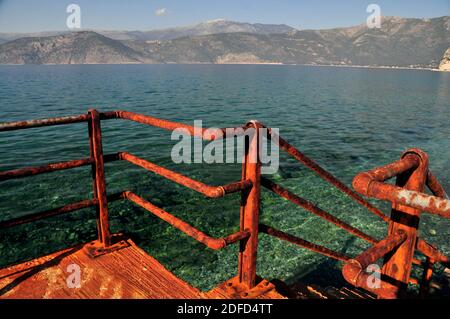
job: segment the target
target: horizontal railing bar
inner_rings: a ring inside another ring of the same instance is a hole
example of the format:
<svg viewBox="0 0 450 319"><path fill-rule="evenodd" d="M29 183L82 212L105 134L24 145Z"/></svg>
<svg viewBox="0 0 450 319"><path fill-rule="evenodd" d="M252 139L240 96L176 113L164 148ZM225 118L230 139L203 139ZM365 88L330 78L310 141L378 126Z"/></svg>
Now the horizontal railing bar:
<svg viewBox="0 0 450 319"><path fill-rule="evenodd" d="M227 194L240 191L251 187L252 185L251 181L247 180L229 184L222 186L210 186L185 176L181 174L177 173L155 164L126 152L119 152L119 158L127 161L168 179L181 185L213 198L221 197Z"/></svg>
<svg viewBox="0 0 450 319"><path fill-rule="evenodd" d="M20 217L0 222L0 229L4 229L23 224L55 216L94 206L97 204L97 200L93 199L87 199L77 202L76 202L59 207L41 212L35 213ZM107 196L108 201L114 201L118 200L123 199L123 193L118 193Z"/></svg>
<svg viewBox="0 0 450 319"><path fill-rule="evenodd" d="M401 245L407 238L406 232L402 230L398 230L397 232L382 240L365 251L355 258L347 261L342 268L342 273L347 282L357 287L360 287L373 292L378 295L382 294L386 296L390 296L390 291L393 287L392 284L385 282L384 291L381 287L374 288L369 286L370 280L369 275L366 271L368 266L375 263L379 259L385 256Z"/></svg>
<svg viewBox="0 0 450 319"><path fill-rule="evenodd" d="M233 128L217 128L215 129L195 127L190 125L157 118L151 116L139 114L122 110L98 113L101 120L118 119L124 119L172 131L177 129L181 129L191 135L207 140L215 140L220 138L233 137L244 135L246 127L245 126ZM39 127L69 124L87 121L89 120L90 116L89 114L81 114L81 115L32 120L0 123L0 131L7 131ZM227 136L228 129L231 135ZM207 135L204 133L208 131Z"/></svg>
<svg viewBox="0 0 450 319"><path fill-rule="evenodd" d="M418 155L410 154L406 154L404 157L394 162L367 172L362 172L355 176L352 183L355 190L362 194L367 195L368 191L371 186L372 181L383 182L391 178L396 176L405 171L417 168L420 163L420 159Z"/></svg>
<svg viewBox="0 0 450 319"><path fill-rule="evenodd" d="M280 136L275 133L268 127L269 137L273 140L277 141L279 147L305 166L317 174L323 179L334 186L341 191L379 217L386 222L389 222L389 218L379 209L374 206L330 173L321 167L321 166L301 152L296 148L290 144ZM264 125L260 124L262 127L266 127Z"/></svg>
<svg viewBox="0 0 450 319"><path fill-rule="evenodd" d="M447 197L442 187L432 174L428 172L427 177L427 185L436 196L429 195L425 193L406 189L393 184L383 183L388 179L398 175L404 172L415 168L419 165L421 160L420 155L414 152L414 150L409 150L400 160L366 172L359 173L353 180L353 186L356 191L363 195L381 200L389 201L394 204L407 206L439 215L446 218L450 218L450 201Z"/></svg>
<svg viewBox="0 0 450 319"><path fill-rule="evenodd" d="M48 164L41 166L34 167L30 167L0 172L0 181L2 181L30 176L38 175L40 174L69 169L85 166L93 163L93 159L89 158L75 160L62 162ZM104 161L109 162L119 160L118 152L114 154L110 154L104 155Z"/></svg>
<svg viewBox="0 0 450 319"><path fill-rule="evenodd" d="M215 140L227 137L227 128L206 129L185 124L161 119L146 115L139 114L127 111L121 110L117 111L104 113L101 115L101 119L105 119L116 118L125 119L143 124L152 126L157 127L168 130L173 131L177 129L181 129L186 132L193 136L201 138L205 140ZM240 127L236 128L229 128L230 132L232 132L232 136L239 136L245 134L245 127ZM204 133L208 130L208 136Z"/></svg>
<svg viewBox="0 0 450 319"><path fill-rule="evenodd" d="M450 218L450 200L430 195L423 193L402 188L395 185L385 183L372 179L370 175L366 173L361 173L356 176L357 180L354 181L355 189L367 196L376 198L380 200L384 200L398 205L402 205L426 211L446 218Z"/></svg>
<svg viewBox="0 0 450 319"><path fill-rule="evenodd" d="M450 267L450 258L449 258L436 248L431 245L422 239L418 239L416 245L417 250L434 261L434 262L438 262L446 266L446 267Z"/></svg>
<svg viewBox="0 0 450 319"><path fill-rule="evenodd" d="M172 215L135 194L127 190L124 195L127 199L150 212L153 214L194 239L202 243L211 249L218 250L223 248L232 243L250 237L250 231L248 230L241 231L226 237L217 239L209 236L180 219Z"/></svg>
<svg viewBox="0 0 450 319"><path fill-rule="evenodd" d="M0 123L0 131L7 131L23 129L40 127L47 126L61 125L68 124L83 122L89 120L90 116L89 114L80 114L82 115L70 116L58 117L45 119L29 120L24 121L8 122Z"/></svg>
<svg viewBox="0 0 450 319"><path fill-rule="evenodd" d="M265 177L261 177L261 185L265 187L280 196L316 215L325 220L332 223L337 226L360 238L361 238L373 244L379 241L368 235L356 228L348 224L341 220L318 207L312 203L294 194L288 190L273 182Z"/></svg>
<svg viewBox="0 0 450 319"><path fill-rule="evenodd" d="M398 230L395 234L393 234L386 238L369 248L365 251L355 258L361 265L363 269L364 269L371 264L375 263L376 261L392 251L399 246L405 241L407 237L406 232L402 230Z"/></svg>
<svg viewBox="0 0 450 319"><path fill-rule="evenodd" d="M322 246L315 244L300 238L293 235L288 234L284 232L263 224L259 224L259 231L266 234L291 243L296 245L326 256L338 260L345 261L350 260L350 257Z"/></svg>
<svg viewBox="0 0 450 319"><path fill-rule="evenodd" d="M243 230L245 231L239 231L235 233L229 235L223 238L223 239L225 242L225 246L227 246L239 241L249 238L251 234L251 231L248 229Z"/></svg>
<svg viewBox="0 0 450 319"><path fill-rule="evenodd" d="M437 179L432 173L429 169L427 176L427 178L426 182L427 186L435 196L442 198L448 199L449 198L447 194L442 186Z"/></svg>

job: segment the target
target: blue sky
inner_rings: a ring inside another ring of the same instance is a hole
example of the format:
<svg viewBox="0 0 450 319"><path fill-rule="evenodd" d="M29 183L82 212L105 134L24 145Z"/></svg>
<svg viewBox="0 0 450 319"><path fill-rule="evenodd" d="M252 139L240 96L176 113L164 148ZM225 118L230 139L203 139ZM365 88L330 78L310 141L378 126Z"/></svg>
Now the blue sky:
<svg viewBox="0 0 450 319"><path fill-rule="evenodd" d="M314 1L309 0L177 0L31 0L0 0L0 32L32 32L58 30L66 30L66 7L73 2L81 7L81 20L82 28L92 29L145 30L193 24L202 21L221 18L235 21L286 24L302 29L309 28L316 29L355 25L365 22L368 15L365 10L368 4L375 3L380 5L382 15L392 15L406 17L436 17L450 14L450 0L373 0L369 1L359 0L347 0L343 1L331 0Z"/></svg>

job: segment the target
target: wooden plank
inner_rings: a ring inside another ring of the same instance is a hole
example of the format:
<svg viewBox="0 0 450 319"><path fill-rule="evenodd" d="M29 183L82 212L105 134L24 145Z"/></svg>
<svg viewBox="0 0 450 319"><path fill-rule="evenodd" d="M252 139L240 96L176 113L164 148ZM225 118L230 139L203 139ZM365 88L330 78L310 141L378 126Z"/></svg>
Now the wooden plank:
<svg viewBox="0 0 450 319"><path fill-rule="evenodd" d="M239 286L239 282L236 277L216 287L208 292L202 292L180 279L128 239L129 246L95 258L89 257L86 253L86 246L92 245L92 243L67 249L30 261L4 268L0 270L0 298L43 299L77 299L81 298L90 299L109 299L113 298L150 299L193 299L212 298L216 299L245 298L272 299L285 298L277 292L273 284L261 279L259 285L246 293L243 293L244 287ZM70 288L67 281L73 273L69 265L79 265L81 279L79 288Z"/></svg>
<svg viewBox="0 0 450 319"><path fill-rule="evenodd" d="M246 290L246 286L245 283L240 283L238 276L231 279L219 285L210 291L205 293L201 293L203 298L212 299L287 299L277 291L275 285L268 281L257 277L257 285L250 290Z"/></svg>
<svg viewBox="0 0 450 319"><path fill-rule="evenodd" d="M68 249L28 262L5 268L0 271L0 298L31 298L35 299L48 298L87 298L98 299L121 298L200 298L200 291L175 276L156 260L137 247L132 241L129 247L95 258L88 257L81 246ZM80 267L81 288L68 288L67 279L72 273L67 271L68 265L76 264Z"/></svg>

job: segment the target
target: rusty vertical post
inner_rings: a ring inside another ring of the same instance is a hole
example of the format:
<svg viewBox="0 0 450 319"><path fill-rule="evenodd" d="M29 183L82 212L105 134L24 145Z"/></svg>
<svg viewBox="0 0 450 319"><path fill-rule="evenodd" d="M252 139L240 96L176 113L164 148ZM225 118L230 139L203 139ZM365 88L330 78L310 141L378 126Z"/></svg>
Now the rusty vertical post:
<svg viewBox="0 0 450 319"><path fill-rule="evenodd" d="M252 183L252 188L242 191L242 196L240 212L240 230L243 231L246 229L250 230L251 234L249 238L240 242L239 265L239 281L248 289L254 288L256 281L256 265L257 257L258 235L259 214L260 206L260 181L261 165L259 155L259 127L255 121L247 131L244 136L245 140L245 151L242 169L242 180L250 179Z"/></svg>
<svg viewBox="0 0 450 319"><path fill-rule="evenodd" d="M419 294L420 292L420 297L425 298L428 294L430 287L430 282L432 277L433 271L434 260L429 257L426 257L425 267L424 268L420 284L420 289Z"/></svg>
<svg viewBox="0 0 450 319"><path fill-rule="evenodd" d="M391 283L382 283L382 287L379 297L384 298L396 298L401 297L405 291L409 281L412 264L417 238L417 231L419 224L421 210L401 205L393 204L392 207L388 235L392 235L399 230L404 230L407 235L406 241L390 254L385 257L382 273ZM405 189L423 192L427 178L428 168L428 155L419 149L410 149L402 155L413 154L419 157L420 163L416 169L406 171L397 176L396 185Z"/></svg>
<svg viewBox="0 0 450 319"><path fill-rule="evenodd" d="M97 219L98 239L104 248L111 245L111 237L109 228L108 209L106 194L106 185L104 169L104 164L102 142L101 127L99 115L98 111L94 109L90 109L88 112L90 116L89 125L90 156L95 161L92 165L93 189L94 197L98 202L96 206L97 214Z"/></svg>

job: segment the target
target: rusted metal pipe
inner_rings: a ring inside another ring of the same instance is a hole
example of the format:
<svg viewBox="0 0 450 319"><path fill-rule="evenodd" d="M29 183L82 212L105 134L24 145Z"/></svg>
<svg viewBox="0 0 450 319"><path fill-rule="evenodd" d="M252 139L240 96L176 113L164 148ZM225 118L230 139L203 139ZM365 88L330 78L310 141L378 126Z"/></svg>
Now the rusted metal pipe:
<svg viewBox="0 0 450 319"><path fill-rule="evenodd" d="M139 196L130 191L126 191L124 194L127 199L140 206L184 233L212 249L217 250L221 249L232 243L250 237L250 231L248 230L241 231L223 238L216 239L209 236L197 229L180 219L172 215Z"/></svg>
<svg viewBox="0 0 450 319"><path fill-rule="evenodd" d="M89 158L84 158L86 159L81 159L69 161L48 164L36 167L30 167L0 172L0 181L2 181L36 175L46 173L68 169L85 166L94 163L93 159ZM119 159L118 154L109 154L104 156L104 163L114 161Z"/></svg>
<svg viewBox="0 0 450 319"><path fill-rule="evenodd" d="M226 137L226 128L218 128L214 131L208 128L209 136L207 136L204 134L207 129L199 128L192 126L184 124L161 119L160 119L146 115L139 114L127 111L119 110L113 112L105 113L103 116L105 119L114 116L117 118L130 120L139 123L161 128L172 131L178 129L182 129L188 132L191 136L195 136L207 140L215 140ZM235 131L237 135L240 131ZM240 132L243 133L243 130Z"/></svg>
<svg viewBox="0 0 450 319"><path fill-rule="evenodd" d="M384 183L383 182L390 178L398 175L409 170L417 168L422 158L418 154L422 151L413 149L406 152L404 156L399 160L395 162L368 172L364 172L357 175L353 181L353 186L359 193L369 197L373 197L382 200L386 200L398 205L403 205L430 212L446 218L450 218L450 200L448 200L444 190L431 173L427 171L427 183L430 188L438 197L426 194L419 191L406 189L406 188Z"/></svg>
<svg viewBox="0 0 450 319"><path fill-rule="evenodd" d="M383 166L367 172L360 173L354 177L352 185L355 190L361 194L370 197L374 197L370 195L373 182L383 182L391 178L396 176L405 171L417 168L420 162L420 158L413 154L407 154L407 155L393 163Z"/></svg>
<svg viewBox="0 0 450 319"><path fill-rule="evenodd" d="M382 182L396 176L405 171L417 168L420 163L420 159L417 155L411 154L407 154L402 158L393 163L375 169L368 172L364 172L357 175L353 180L353 186L355 190L364 195L368 196L368 194L372 181L377 181Z"/></svg>
<svg viewBox="0 0 450 319"><path fill-rule="evenodd" d="M404 231L407 235L407 239L393 252L385 256L382 271L382 275L393 280L393 285L382 282L382 290L389 290L391 294L397 297L401 297L406 293L411 273L412 266L417 239L417 234L422 210L399 204L393 202L392 206L388 231L388 235L396 234L400 230ZM404 167L396 172L396 187L407 190L419 192L423 192L425 187L429 163L428 155L420 149L410 149L402 154L401 158L406 162L414 163L410 168Z"/></svg>
<svg viewBox="0 0 450 319"><path fill-rule="evenodd" d="M421 280L420 285L419 293L420 297L424 298L428 295L430 286L431 279L433 274L433 267L435 262L432 258L428 257L426 257L425 267L424 268Z"/></svg>
<svg viewBox="0 0 450 319"><path fill-rule="evenodd" d="M398 205L403 205L426 211L446 218L450 218L450 200L407 189L393 185L373 180L370 175L362 173L355 176L354 185L355 189L369 197L373 197L382 200L388 201Z"/></svg>
<svg viewBox="0 0 450 319"><path fill-rule="evenodd" d="M318 164L310 158L308 157L286 141L281 136L277 135L277 138L274 139L278 141L279 146L290 155L305 166L317 174L323 179L334 186L341 191L379 217L386 222L390 221L389 220L389 216L388 218L382 211L371 204L351 189L330 173L324 169ZM269 127L269 136L275 136L275 134Z"/></svg>
<svg viewBox="0 0 450 319"><path fill-rule="evenodd" d="M427 257L434 261L434 262L438 262L446 266L446 267L450 267L450 258L445 255L435 247L422 239L419 238L417 241L416 249Z"/></svg>
<svg viewBox="0 0 450 319"><path fill-rule="evenodd" d="M227 246L236 242L249 238L251 234L250 230L246 229L247 230L240 231L233 234L227 236L223 238L226 244L225 246Z"/></svg>
<svg viewBox="0 0 450 319"><path fill-rule="evenodd" d="M88 121L90 117L88 114L81 114L83 115L69 116L59 117L44 119L33 120L10 122L0 123L0 131L7 131L23 129L47 126L59 125L76 123Z"/></svg>
<svg viewBox="0 0 450 319"><path fill-rule="evenodd" d="M247 289L249 290L256 286L258 236L259 228L260 200L260 196L261 162L259 156L259 122L253 121L246 124L254 129L254 134L244 137L244 150L242 166L242 174L241 181L248 180L252 181L252 188L241 192L240 219L240 230L249 229L252 234L247 241L241 241L238 259L238 274L239 282Z"/></svg>
<svg viewBox="0 0 450 319"><path fill-rule="evenodd" d="M208 197L215 198L222 197L227 194L232 193L251 188L252 184L251 180L246 180L237 182L222 186L210 186L185 176L181 174L177 173L155 164L126 152L119 153L119 158L127 161L168 179L179 184L203 194Z"/></svg>
<svg viewBox="0 0 450 319"><path fill-rule="evenodd" d="M366 271L367 267L394 250L402 244L407 238L407 234L402 230L398 230L395 234L391 235L377 243L355 258L347 261L342 268L342 273L347 282L348 282L354 286L363 288L369 291L376 293L379 297L386 298L395 298L396 296L389 288L391 284L385 283L385 287L379 287L375 288L370 286L368 283L370 279L369 275Z"/></svg>
<svg viewBox="0 0 450 319"><path fill-rule="evenodd" d="M88 113L90 117L90 121L88 125L89 136L90 156L93 161L92 168L93 185L94 199L98 201L97 207L97 225L99 238L98 239L101 244L102 244L105 249L111 245L111 236L109 226L108 207L108 203L106 195L106 181L104 169L104 163L102 141L102 136L100 120L98 111L94 109L90 109Z"/></svg>
<svg viewBox="0 0 450 319"><path fill-rule="evenodd" d="M327 248L310 242L295 236L286 233L269 226L260 223L259 227L259 231L266 234L291 243L331 258L338 260L345 261L350 260L350 258L344 254L337 252Z"/></svg>
<svg viewBox="0 0 450 319"><path fill-rule="evenodd" d="M427 186L435 196L442 198L447 199L449 198L447 194L442 186L429 169L426 182Z"/></svg>
<svg viewBox="0 0 450 319"><path fill-rule="evenodd" d="M0 229L4 229L23 224L32 222L43 219L60 215L68 213L90 207L97 205L98 201L94 199L88 199L73 203L46 211L35 213L20 217L1 222L0 223ZM108 195L107 197L110 202L118 200L123 199L122 193L115 193L117 194Z"/></svg>
<svg viewBox="0 0 450 319"><path fill-rule="evenodd" d="M85 208L94 206L97 204L97 200L90 199L89 200L85 200L74 203L69 204L64 206L49 210L37 213L31 214L25 216L12 219L6 221L0 222L0 229L10 228L11 227L31 222L46 218L55 216L71 212Z"/></svg>
<svg viewBox="0 0 450 319"><path fill-rule="evenodd" d="M261 180L261 184L268 189L298 206L303 208L308 211L320 217L325 220L330 222L339 227L358 237L363 239L373 244L377 243L379 241L374 238L368 235L356 228L348 224L325 211L321 209L312 203L292 193L286 189L279 185L266 178L262 177Z"/></svg>

